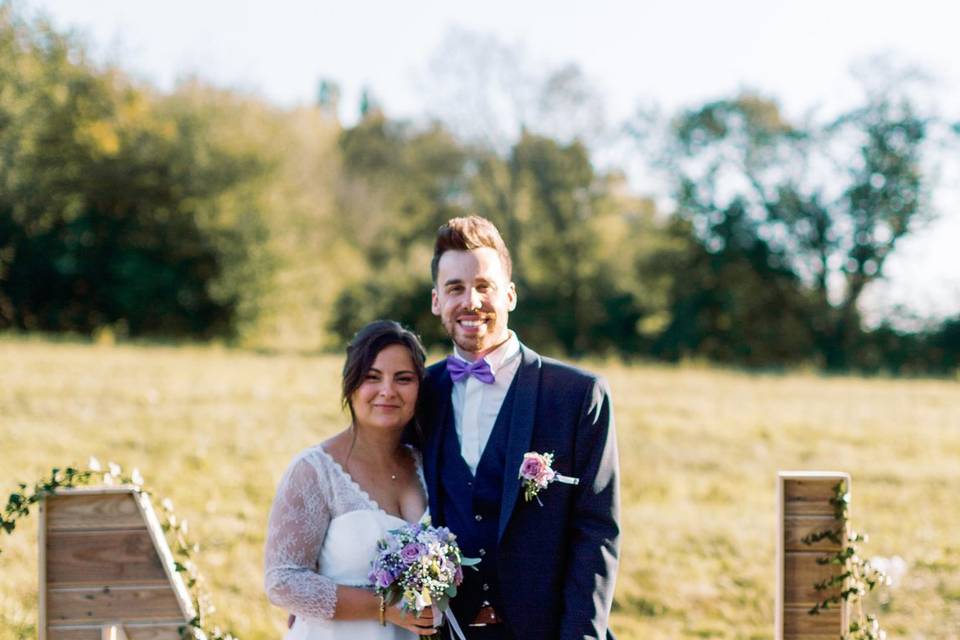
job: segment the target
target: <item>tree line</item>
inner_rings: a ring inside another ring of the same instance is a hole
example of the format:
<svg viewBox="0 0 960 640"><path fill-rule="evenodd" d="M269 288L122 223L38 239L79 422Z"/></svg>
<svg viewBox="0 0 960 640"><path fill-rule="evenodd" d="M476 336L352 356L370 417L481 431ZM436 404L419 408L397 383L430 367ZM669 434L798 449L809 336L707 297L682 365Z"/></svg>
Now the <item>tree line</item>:
<svg viewBox="0 0 960 640"><path fill-rule="evenodd" d="M367 320L389 316L417 329L430 346L445 343L438 322L429 312L432 231L450 217L475 213L495 221L513 252L520 304L510 322L526 342L547 353L678 360L696 358L749 367L812 365L838 371L955 372L960 354L960 317L912 333L889 325L866 329L859 308L864 289L884 276L885 263L900 241L931 215L930 148L957 135L956 129L922 112L903 92L868 93L859 107L829 121L789 119L772 98L747 92L636 125L626 134L635 151L652 161L671 197L668 208L632 193L621 170L601 169L579 137L526 125L508 142L486 145L439 118L418 123L391 118L367 96L358 123L345 127L337 120L336 87L325 83L316 105L284 110L258 98L188 79L168 93L135 81L120 69L91 61L83 43L6 3L0 3L0 330L93 334L104 330L132 338L219 339L251 347L308 350L338 348ZM566 66L543 87L553 102L582 113L577 71Z"/></svg>

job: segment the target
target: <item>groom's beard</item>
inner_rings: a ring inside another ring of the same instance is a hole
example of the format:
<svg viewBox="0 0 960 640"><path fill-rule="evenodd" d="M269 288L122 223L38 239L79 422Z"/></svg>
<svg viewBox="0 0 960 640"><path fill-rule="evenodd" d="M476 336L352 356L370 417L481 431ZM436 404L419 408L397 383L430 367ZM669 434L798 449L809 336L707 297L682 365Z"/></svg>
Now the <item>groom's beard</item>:
<svg viewBox="0 0 960 640"><path fill-rule="evenodd" d="M488 311L479 311L471 314L462 313L452 319L446 320L442 323L445 331L459 349L466 354L478 354L490 351L504 342L510 336L506 326L506 318L500 319L496 313ZM481 323L479 327L473 328L465 325L464 316L480 316Z"/></svg>

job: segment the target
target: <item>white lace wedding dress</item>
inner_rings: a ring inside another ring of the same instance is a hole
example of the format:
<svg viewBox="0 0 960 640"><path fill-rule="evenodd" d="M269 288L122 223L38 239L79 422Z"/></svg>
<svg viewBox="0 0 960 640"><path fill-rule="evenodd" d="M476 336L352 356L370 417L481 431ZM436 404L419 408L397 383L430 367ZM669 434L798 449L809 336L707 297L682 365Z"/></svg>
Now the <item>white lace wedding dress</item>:
<svg viewBox="0 0 960 640"><path fill-rule="evenodd" d="M280 482L270 515L265 553L265 587L270 602L297 616L294 625L286 634L285 640L409 640L418 636L389 623L384 628L376 621L333 621L337 585L369 587L368 574L378 540L390 530L407 524L402 518L384 512L319 444L303 452L294 459ZM419 457L415 454L420 482L424 484Z"/></svg>

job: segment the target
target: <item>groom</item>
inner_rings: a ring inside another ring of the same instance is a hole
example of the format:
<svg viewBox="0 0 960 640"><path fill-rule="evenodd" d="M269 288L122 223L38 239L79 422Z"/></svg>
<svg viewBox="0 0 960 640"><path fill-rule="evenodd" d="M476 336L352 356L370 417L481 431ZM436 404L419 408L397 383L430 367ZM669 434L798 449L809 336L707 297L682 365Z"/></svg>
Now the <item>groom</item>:
<svg viewBox="0 0 960 640"><path fill-rule="evenodd" d="M614 638L608 628L619 552L619 498L617 453L610 394L605 382L590 373L539 355L521 343L508 326L508 315L517 305L517 293L511 278L511 257L496 227L483 217L454 218L438 230L432 264L432 310L454 342L454 354L429 368L423 391L424 468L433 523L447 526L456 534L464 556L482 558L477 571L467 569L459 594L452 602L453 611L469 639L577 640ZM525 453L553 454L552 468L558 477L528 501L519 472Z"/></svg>

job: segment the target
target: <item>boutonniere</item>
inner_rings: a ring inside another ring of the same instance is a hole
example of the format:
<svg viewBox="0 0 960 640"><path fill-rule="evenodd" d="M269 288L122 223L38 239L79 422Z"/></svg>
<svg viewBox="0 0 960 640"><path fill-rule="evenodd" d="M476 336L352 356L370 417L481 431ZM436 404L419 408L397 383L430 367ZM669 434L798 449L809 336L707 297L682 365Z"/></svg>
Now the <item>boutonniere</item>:
<svg viewBox="0 0 960 640"><path fill-rule="evenodd" d="M575 485L579 484L579 478L562 475L553 470L552 465L554 455L549 453L526 452L519 470L518 478L522 480L524 491L524 497L527 502L537 498L538 503L543 506L538 496L539 491L547 488L553 482L560 482L566 484Z"/></svg>

